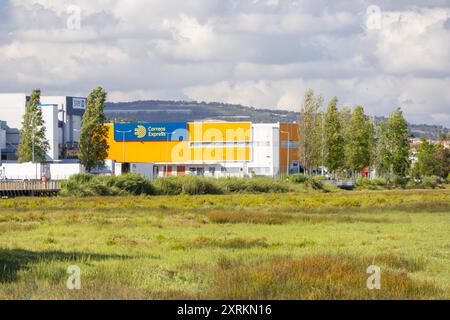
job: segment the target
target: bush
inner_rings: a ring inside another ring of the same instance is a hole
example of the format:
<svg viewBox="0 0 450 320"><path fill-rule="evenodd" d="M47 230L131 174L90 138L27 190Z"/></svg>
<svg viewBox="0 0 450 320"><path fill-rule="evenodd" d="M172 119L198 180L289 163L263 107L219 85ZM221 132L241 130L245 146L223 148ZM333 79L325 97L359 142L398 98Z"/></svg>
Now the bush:
<svg viewBox="0 0 450 320"><path fill-rule="evenodd" d="M82 174L77 174L71 177L69 180L73 182L78 184L82 184L90 182L91 180L95 178L96 177L92 174L80 173Z"/></svg>
<svg viewBox="0 0 450 320"><path fill-rule="evenodd" d="M440 178L436 176L427 176L422 179L422 186L425 188L429 188L433 189L437 188L440 184Z"/></svg>
<svg viewBox="0 0 450 320"><path fill-rule="evenodd" d="M181 181L182 193L191 195L208 194L219 194L223 193L223 192L218 185L216 180L208 178L189 175L182 177Z"/></svg>
<svg viewBox="0 0 450 320"><path fill-rule="evenodd" d="M157 190L158 194L165 195L178 195L182 193L182 182L180 178L178 177L169 177L165 178L160 178L154 181L154 185Z"/></svg>
<svg viewBox="0 0 450 320"><path fill-rule="evenodd" d="M409 179L410 178L405 177L395 176L393 180L393 182L394 186L398 187L405 188L408 183Z"/></svg>
<svg viewBox="0 0 450 320"><path fill-rule="evenodd" d="M309 178L305 184L316 190L322 190L323 188L323 177L319 176L315 177L309 177Z"/></svg>
<svg viewBox="0 0 450 320"><path fill-rule="evenodd" d="M359 187L366 188L385 187L389 184L388 183L386 179L374 179L362 178L358 178L356 181L356 186Z"/></svg>
<svg viewBox="0 0 450 320"><path fill-rule="evenodd" d="M258 178L227 178L219 179L218 182L224 191L232 193L282 193L289 192L291 189L287 183L281 180L270 178L256 177Z"/></svg>
<svg viewBox="0 0 450 320"><path fill-rule="evenodd" d="M292 183L299 184L303 184L307 182L309 177L303 174L293 174L295 175L291 175L288 177L288 181Z"/></svg>
<svg viewBox="0 0 450 320"><path fill-rule="evenodd" d="M94 177L94 175L88 174L78 174L71 177L67 180L62 182L62 186L61 195L68 196L88 196L92 195L85 187L87 183L89 183Z"/></svg>
<svg viewBox="0 0 450 320"><path fill-rule="evenodd" d="M119 176L115 179L115 183L113 186L117 188L121 191L124 191L130 194L135 195L140 195L144 194L148 195L152 195L156 194L156 191L150 180L141 175L132 173L129 173L124 175Z"/></svg>
<svg viewBox="0 0 450 320"><path fill-rule="evenodd" d="M142 176L137 174L126 174L118 177L110 176L99 176L83 174L81 175L75 175L63 183L61 195L68 196L101 196L124 195L139 195L144 194L148 195L155 194L155 189L149 180Z"/></svg>
<svg viewBox="0 0 450 320"><path fill-rule="evenodd" d="M450 173L449 173L446 179L446 183L449 184L450 184Z"/></svg>

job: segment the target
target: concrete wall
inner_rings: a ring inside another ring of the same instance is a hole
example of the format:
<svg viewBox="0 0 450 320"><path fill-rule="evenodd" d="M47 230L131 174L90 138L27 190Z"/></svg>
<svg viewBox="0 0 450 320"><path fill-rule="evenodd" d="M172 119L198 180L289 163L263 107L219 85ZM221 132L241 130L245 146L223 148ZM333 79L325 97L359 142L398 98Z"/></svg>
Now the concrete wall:
<svg viewBox="0 0 450 320"><path fill-rule="evenodd" d="M4 163L0 165L0 180L32 180L41 179L44 174L48 180L64 180L69 178L73 175L81 173L84 173L84 169L82 165L78 163L58 163L44 164L22 163Z"/></svg>
<svg viewBox="0 0 450 320"><path fill-rule="evenodd" d="M83 173L85 172L83 167L81 164L77 163L52 163L54 164L49 164L50 174L50 179L53 180L65 180L76 174Z"/></svg>
<svg viewBox="0 0 450 320"><path fill-rule="evenodd" d="M3 163L0 167L0 179L5 180L31 180L40 179L41 176L42 166L41 164L25 163Z"/></svg>
<svg viewBox="0 0 450 320"><path fill-rule="evenodd" d="M46 131L46 137L49 143L49 149L46 154L46 161L54 161L59 159L59 141L58 122L57 117L58 119L58 105L42 105L41 107L43 119L45 123Z"/></svg>

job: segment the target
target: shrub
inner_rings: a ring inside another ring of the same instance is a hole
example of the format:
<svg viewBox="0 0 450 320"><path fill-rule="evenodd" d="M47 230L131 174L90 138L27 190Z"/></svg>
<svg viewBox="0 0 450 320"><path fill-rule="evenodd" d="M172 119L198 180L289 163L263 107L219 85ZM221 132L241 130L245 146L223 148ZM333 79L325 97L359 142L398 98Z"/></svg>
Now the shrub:
<svg viewBox="0 0 450 320"><path fill-rule="evenodd" d="M379 179L375 179L369 180L372 185L381 186L387 186L388 183L386 179L378 178Z"/></svg>
<svg viewBox="0 0 450 320"><path fill-rule="evenodd" d="M322 190L323 188L323 181L322 177L318 176L316 177L311 177L307 180L306 185L307 185L316 190Z"/></svg>
<svg viewBox="0 0 450 320"><path fill-rule="evenodd" d="M194 176L189 175L182 177L181 181L182 193L191 195L210 194L219 194L223 193L218 185L216 180L209 178Z"/></svg>
<svg viewBox="0 0 450 320"><path fill-rule="evenodd" d="M366 187L370 186L370 184L369 179L365 178L359 178L357 179L356 179L355 183L357 187Z"/></svg>
<svg viewBox="0 0 450 320"><path fill-rule="evenodd" d="M422 179L422 186L425 188L429 188L434 189L438 187L440 183L440 178L436 176L427 176Z"/></svg>
<svg viewBox="0 0 450 320"><path fill-rule="evenodd" d="M157 193L154 187L148 179L141 175L132 173L129 173L124 175L118 176L115 180L110 181L113 182L113 181L116 183L112 186L117 188L121 191L124 191L130 194L135 195L141 195L143 194L148 195L152 195Z"/></svg>
<svg viewBox="0 0 450 320"><path fill-rule="evenodd" d="M291 189L287 183L279 179L258 177L256 178L226 178L218 180L219 185L227 192L234 193L282 193L289 192Z"/></svg>
<svg viewBox="0 0 450 320"><path fill-rule="evenodd" d="M181 179L178 177L169 177L165 178L160 178L154 181L154 185L157 190L158 194L165 195L178 195L182 193L182 186Z"/></svg>
<svg viewBox="0 0 450 320"><path fill-rule="evenodd" d="M393 180L393 182L394 186L404 188L408 183L409 179L406 177L395 176Z"/></svg>
<svg viewBox="0 0 450 320"><path fill-rule="evenodd" d="M73 183L82 184L87 183L91 181L91 180L96 177L92 174L80 173L82 174L77 174L72 176L69 180L75 182Z"/></svg>
<svg viewBox="0 0 450 320"><path fill-rule="evenodd" d="M110 176L78 175L72 177L63 183L61 195L66 196L101 196L124 195L139 195L144 194L148 195L155 194L155 189L149 180L142 176L137 174L126 174L118 177Z"/></svg>
<svg viewBox="0 0 450 320"><path fill-rule="evenodd" d="M449 173L446 179L446 183L449 184L450 184L450 173Z"/></svg>
<svg viewBox="0 0 450 320"><path fill-rule="evenodd" d="M62 186L61 195L68 196L88 196L92 195L85 187L87 183L89 183L94 177L94 175L88 174L78 174L71 177L67 180L62 182Z"/></svg>
<svg viewBox="0 0 450 320"><path fill-rule="evenodd" d="M288 177L288 181L292 183L299 184L303 184L307 182L308 181L308 177L306 175L302 174L293 174L295 175L291 175Z"/></svg>
<svg viewBox="0 0 450 320"><path fill-rule="evenodd" d="M371 188L381 187L385 187L389 184L388 183L386 179L374 179L362 178L358 178L356 181L356 185L357 187L366 188L373 189Z"/></svg>

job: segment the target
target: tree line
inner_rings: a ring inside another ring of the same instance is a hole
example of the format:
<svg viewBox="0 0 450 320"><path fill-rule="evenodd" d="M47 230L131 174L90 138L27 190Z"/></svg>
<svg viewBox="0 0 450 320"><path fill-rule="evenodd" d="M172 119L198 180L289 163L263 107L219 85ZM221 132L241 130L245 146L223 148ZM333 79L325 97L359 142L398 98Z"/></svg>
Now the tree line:
<svg viewBox="0 0 450 320"><path fill-rule="evenodd" d="M85 111L83 116L79 141L79 159L88 173L94 169L103 167L107 156L109 147L107 142L108 128L104 125L107 119L104 113L104 104L106 100L107 94L103 88L98 87L90 92L88 97ZM22 127L20 131L20 142L18 146L18 160L20 163L33 161L39 163L46 161L46 153L49 148L49 142L46 137L46 130L40 106L40 99L41 91L38 89L34 89L27 103L22 122Z"/></svg>
<svg viewBox="0 0 450 320"><path fill-rule="evenodd" d="M361 172L366 168L370 171L375 170L378 177L386 178L390 182L409 177L419 178L431 175L435 175L444 179L448 176L450 169L450 151L444 147L442 143L432 146L427 141L423 140L419 148L418 163L413 167L410 158L410 141L411 137L407 123L400 108L393 111L386 120L376 123L374 119L365 114L363 106L358 105L352 109L346 108L338 109L338 98L334 97L329 103L325 112L320 111L323 106L324 100L320 95L316 95L313 90L307 90L300 112L299 123L299 136L300 160L306 174L311 174L321 167L325 167L334 178L357 178L361 176Z"/></svg>
<svg viewBox="0 0 450 320"><path fill-rule="evenodd" d="M435 175L445 179L450 173L450 150L445 148L442 143L433 145L423 138L419 147L417 164L411 167L410 154L410 134L408 126L400 107L390 114L388 119L375 123L374 119L366 115L362 106L355 106L352 110L348 108L338 108L338 97L331 99L325 112L320 111L324 103L324 99L312 90L307 90L299 117L300 139L299 143L301 164L307 174L311 174L320 167L326 167L333 177L359 177L364 169L376 170L377 176L385 178L390 181L411 177L419 179L426 176ZM107 94L102 87L97 87L89 94L85 112L83 116L79 144L79 158L87 172L103 166L108 153L106 118L104 114L104 105ZM18 162L45 162L49 144L45 134L45 126L40 105L40 89L35 89L27 103L20 133L21 138L18 148ZM446 135L441 135L442 142L446 139Z"/></svg>

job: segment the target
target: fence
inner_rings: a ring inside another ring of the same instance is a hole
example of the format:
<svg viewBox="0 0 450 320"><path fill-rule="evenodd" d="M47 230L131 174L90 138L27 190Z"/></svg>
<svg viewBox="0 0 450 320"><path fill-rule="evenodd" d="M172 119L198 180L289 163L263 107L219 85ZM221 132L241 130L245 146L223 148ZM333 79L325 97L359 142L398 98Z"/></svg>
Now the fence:
<svg viewBox="0 0 450 320"><path fill-rule="evenodd" d="M3 197L29 196L56 196L61 188L61 183L58 181L49 181L45 182L37 181L0 181L0 196Z"/></svg>

